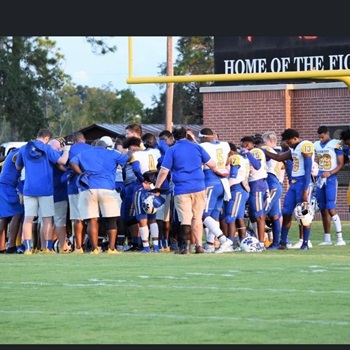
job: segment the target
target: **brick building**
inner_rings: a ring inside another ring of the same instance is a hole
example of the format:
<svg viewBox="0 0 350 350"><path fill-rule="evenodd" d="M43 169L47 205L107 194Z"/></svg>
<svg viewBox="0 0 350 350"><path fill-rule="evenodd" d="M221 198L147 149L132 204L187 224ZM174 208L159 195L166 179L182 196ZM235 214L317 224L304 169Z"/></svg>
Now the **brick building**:
<svg viewBox="0 0 350 350"><path fill-rule="evenodd" d="M203 95L203 126L214 129L218 134L221 140L229 141L238 144L240 139L244 136L269 131L275 131L278 136L287 128L294 128L299 131L301 138L313 141L318 140L317 129L319 125L326 125L330 128L332 137L338 137L341 130L348 127L350 123L350 90L343 82L322 82L318 83L250 85L228 86L204 87L199 90ZM346 199L350 170L347 164L339 175L339 184L337 201L338 211L341 220L350 221L350 214ZM319 212L315 219L320 220ZM285 190L288 185L285 181Z"/></svg>

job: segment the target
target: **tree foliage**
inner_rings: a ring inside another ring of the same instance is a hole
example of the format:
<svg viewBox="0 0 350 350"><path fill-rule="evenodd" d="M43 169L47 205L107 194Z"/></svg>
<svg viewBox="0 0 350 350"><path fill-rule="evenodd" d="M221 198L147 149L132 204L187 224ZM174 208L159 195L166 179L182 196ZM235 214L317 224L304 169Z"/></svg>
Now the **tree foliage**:
<svg viewBox="0 0 350 350"><path fill-rule="evenodd" d="M39 128L47 126L49 121L45 112L45 108L41 105L42 97L54 90L61 87L66 76L59 66L60 60L62 57L59 53L54 51L55 43L47 38L37 37L0 37L0 95L1 117L2 123L8 131L10 135L3 135L4 137L21 140L25 140L35 137Z"/></svg>

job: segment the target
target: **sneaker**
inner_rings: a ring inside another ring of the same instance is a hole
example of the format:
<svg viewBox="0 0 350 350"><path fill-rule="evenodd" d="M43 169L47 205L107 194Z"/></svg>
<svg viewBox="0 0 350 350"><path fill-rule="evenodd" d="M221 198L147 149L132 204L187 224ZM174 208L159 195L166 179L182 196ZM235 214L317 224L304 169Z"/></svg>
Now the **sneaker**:
<svg viewBox="0 0 350 350"><path fill-rule="evenodd" d="M198 254L204 253L204 250L202 246L196 246L195 249L195 253Z"/></svg>
<svg viewBox="0 0 350 350"><path fill-rule="evenodd" d="M123 245L117 245L116 247L117 251L121 251L119 252L123 251L124 247ZM129 245L128 247L130 248Z"/></svg>
<svg viewBox="0 0 350 350"><path fill-rule="evenodd" d="M151 252L150 247L145 247L139 252L142 253L150 253Z"/></svg>
<svg viewBox="0 0 350 350"><path fill-rule="evenodd" d="M164 246L161 250L163 252L170 252L170 247L169 246L165 248Z"/></svg>
<svg viewBox="0 0 350 350"><path fill-rule="evenodd" d="M109 248L108 247L107 254L121 254L119 253L121 252L116 249L113 250Z"/></svg>
<svg viewBox="0 0 350 350"><path fill-rule="evenodd" d="M215 249L214 244L212 245L205 243L204 248L203 246L204 253L214 253Z"/></svg>
<svg viewBox="0 0 350 350"><path fill-rule="evenodd" d="M84 254L84 252L83 248L77 248L71 253L76 254Z"/></svg>
<svg viewBox="0 0 350 350"><path fill-rule="evenodd" d="M177 251L179 249L177 240L173 239L175 238L170 238L170 250L173 251Z"/></svg>
<svg viewBox="0 0 350 350"><path fill-rule="evenodd" d="M346 242L342 239L337 239L337 242L333 245L338 246L345 246L346 244Z"/></svg>
<svg viewBox="0 0 350 350"><path fill-rule="evenodd" d="M279 248L279 246L274 244L270 245L270 246L265 249L267 250L278 250Z"/></svg>
<svg viewBox="0 0 350 350"><path fill-rule="evenodd" d="M290 249L287 247L287 243L284 243L280 242L278 246L278 250L285 250Z"/></svg>
<svg viewBox="0 0 350 350"><path fill-rule="evenodd" d="M43 250L42 253L45 254L55 254L57 253L53 250L47 249L47 248Z"/></svg>
<svg viewBox="0 0 350 350"><path fill-rule="evenodd" d="M154 253L158 253L162 250L160 250L158 245L154 245L153 250Z"/></svg>
<svg viewBox="0 0 350 350"><path fill-rule="evenodd" d="M12 246L14 247L10 247L6 248L5 253L8 254L12 254L17 253L17 249L16 246Z"/></svg>
<svg viewBox="0 0 350 350"><path fill-rule="evenodd" d="M17 252L19 254L23 254L25 249L24 245L18 245L20 246L16 246Z"/></svg>
<svg viewBox="0 0 350 350"><path fill-rule="evenodd" d="M308 247L310 248L314 247L313 246L310 240L308 240Z"/></svg>
<svg viewBox="0 0 350 350"><path fill-rule="evenodd" d="M218 254L226 252L226 251L229 247L233 245L233 242L229 239L228 239L224 242L223 242L215 252L216 253Z"/></svg>
<svg viewBox="0 0 350 350"><path fill-rule="evenodd" d="M95 255L100 254L100 249L98 248L96 248L90 252L90 254Z"/></svg>
<svg viewBox="0 0 350 350"><path fill-rule="evenodd" d="M302 244L300 248L300 250L309 250L309 249L308 245L306 245Z"/></svg>
<svg viewBox="0 0 350 350"><path fill-rule="evenodd" d="M190 250L185 248L181 249L179 248L178 250L174 251L174 254L186 255L191 254Z"/></svg>
<svg viewBox="0 0 350 350"><path fill-rule="evenodd" d="M26 255L32 255L32 251L30 250L25 250L23 254Z"/></svg>
<svg viewBox="0 0 350 350"><path fill-rule="evenodd" d="M139 252L143 249L139 247L140 246L134 245L132 246L125 246L124 249L125 252L135 252L135 251ZM129 247L129 249L125 248L128 247Z"/></svg>
<svg viewBox="0 0 350 350"><path fill-rule="evenodd" d="M323 246L332 245L333 244L332 241L324 241L318 244L319 246Z"/></svg>
<svg viewBox="0 0 350 350"><path fill-rule="evenodd" d="M299 241L293 245L292 246L290 249L300 249L302 245L303 241L302 239L299 239Z"/></svg>

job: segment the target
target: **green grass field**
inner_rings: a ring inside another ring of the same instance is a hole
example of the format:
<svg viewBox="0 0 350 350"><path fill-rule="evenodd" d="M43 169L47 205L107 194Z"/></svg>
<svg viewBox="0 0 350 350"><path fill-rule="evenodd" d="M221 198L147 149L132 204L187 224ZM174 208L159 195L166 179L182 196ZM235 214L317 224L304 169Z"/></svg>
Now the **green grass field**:
<svg viewBox="0 0 350 350"><path fill-rule="evenodd" d="M348 246L316 246L323 238L321 222L314 222L311 237L313 248L308 251L293 250L256 253L242 253L176 255L172 253L146 254L128 252L117 255L62 254L50 255L0 255L1 280L0 329L0 344L350 344L350 261L349 222L343 222L344 239ZM293 224L290 237L294 244L298 239L297 227Z"/></svg>

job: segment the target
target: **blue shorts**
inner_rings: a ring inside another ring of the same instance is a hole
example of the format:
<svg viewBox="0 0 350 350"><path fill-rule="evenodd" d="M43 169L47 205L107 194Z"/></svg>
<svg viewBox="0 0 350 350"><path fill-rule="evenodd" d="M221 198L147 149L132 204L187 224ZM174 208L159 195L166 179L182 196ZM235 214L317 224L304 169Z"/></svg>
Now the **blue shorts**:
<svg viewBox="0 0 350 350"><path fill-rule="evenodd" d="M269 173L267 180L269 186L270 194L271 201L266 211L266 214L270 217L272 217L276 215L281 215L281 198L283 190L282 186L278 179L273 175Z"/></svg>
<svg viewBox="0 0 350 350"><path fill-rule="evenodd" d="M316 191L315 196L317 200L318 204L320 210L328 209L328 210L337 208L336 207L336 203L337 193L338 182L337 177L336 175L331 175L331 176L327 178L326 183L320 188L316 187Z"/></svg>
<svg viewBox="0 0 350 350"><path fill-rule="evenodd" d="M249 193L245 190L241 184L231 185L231 199L227 202L226 206L225 215L225 219L226 223L230 223L235 221L236 219L240 219L244 218L246 203L249 197Z"/></svg>
<svg viewBox="0 0 350 350"><path fill-rule="evenodd" d="M124 197L122 201L121 210L121 218L127 222L135 216L134 208L133 199L135 188L135 183L130 183L126 185L125 186L125 193Z"/></svg>
<svg viewBox="0 0 350 350"><path fill-rule="evenodd" d="M206 205L203 213L203 217L210 216L215 219L219 219L220 212L223 206L224 198L224 189L222 184L221 181L217 183L210 183L206 184Z"/></svg>
<svg viewBox="0 0 350 350"><path fill-rule="evenodd" d="M293 178L290 183L290 185L286 193L284 198L284 202L282 211L282 215L286 214L288 215L293 214L295 208L298 203L302 202L303 185L303 181L304 182L302 177L298 178Z"/></svg>

